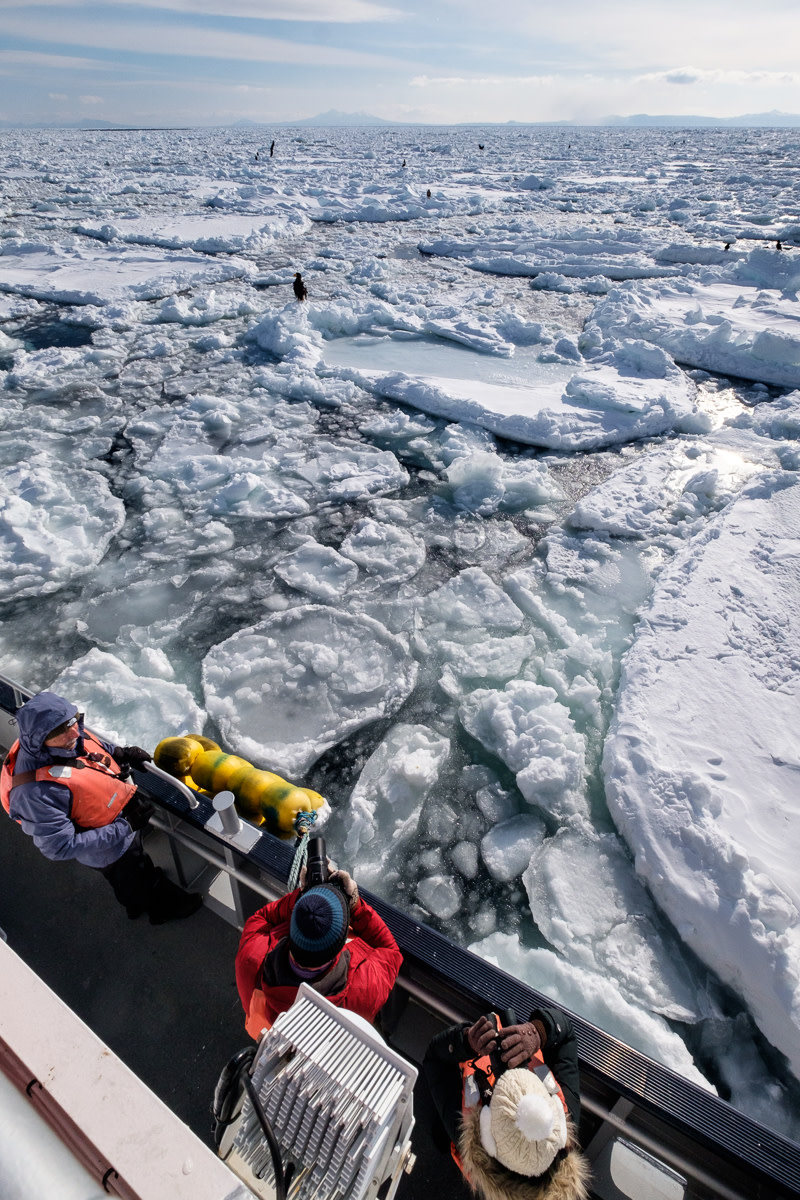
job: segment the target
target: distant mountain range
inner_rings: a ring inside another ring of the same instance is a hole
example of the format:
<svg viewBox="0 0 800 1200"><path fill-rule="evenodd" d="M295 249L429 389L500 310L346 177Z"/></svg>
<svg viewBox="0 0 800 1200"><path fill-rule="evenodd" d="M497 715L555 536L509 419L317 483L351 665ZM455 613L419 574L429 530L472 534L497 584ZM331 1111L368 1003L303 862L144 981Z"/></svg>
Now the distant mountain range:
<svg viewBox="0 0 800 1200"><path fill-rule="evenodd" d="M721 118L698 115L657 115L639 114L628 116L611 115L595 122L581 122L570 120L539 122L509 121L504 123L478 121L455 124L451 127L553 126L570 127L585 125L607 126L699 128L708 127L800 127L800 114L791 114L774 110L768 113L748 114L737 117ZM235 127L251 126L257 128L268 126L274 128L316 127L370 127L411 126L420 124L413 122L393 122L362 112L348 113L333 109L314 117L289 121L266 123L244 120L236 122Z"/></svg>
<svg viewBox="0 0 800 1200"><path fill-rule="evenodd" d="M334 109L330 109L326 112L310 118L269 123L261 123L246 119L235 122L234 127L242 127L249 126L262 127L267 124L274 128L317 127L361 127L390 126L407 123L390 121L362 112L349 113Z"/></svg>
<svg viewBox="0 0 800 1200"><path fill-rule="evenodd" d="M612 115L594 122L581 122L570 120L539 122L510 121L504 122L474 121L451 124L450 128L491 127L566 127L599 126L638 128L800 128L800 115L773 110L769 112L722 118L699 115L661 115L639 114L624 116ZM410 122L394 122L363 112L347 112L331 109L316 116L288 121L260 122L245 118L232 123L231 128L272 129L314 127L417 127L440 128L449 127L444 125ZM80 121L56 124L40 123L23 126L7 121L0 121L0 128L55 128L85 130L126 130L144 128L177 128L173 126L137 126L100 119L84 119Z"/></svg>
<svg viewBox="0 0 800 1200"><path fill-rule="evenodd" d="M603 125L637 127L679 127L683 128L708 127L754 127L787 128L800 126L800 115L774 110L766 113L748 114L736 117L720 118L698 115L686 115L682 116L637 114L625 117L619 116L610 116L598 123Z"/></svg>

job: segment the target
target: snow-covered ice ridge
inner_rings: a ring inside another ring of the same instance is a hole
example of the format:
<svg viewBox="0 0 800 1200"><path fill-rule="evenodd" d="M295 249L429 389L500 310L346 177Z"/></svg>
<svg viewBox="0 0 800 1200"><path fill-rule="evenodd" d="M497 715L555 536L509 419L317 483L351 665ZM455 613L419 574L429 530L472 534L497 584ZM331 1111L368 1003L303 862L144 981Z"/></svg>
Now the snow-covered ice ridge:
<svg viewBox="0 0 800 1200"><path fill-rule="evenodd" d="M800 896L798 892L800 595L800 140L795 130L282 130L272 160L253 130L98 133L3 131L0 261L1 669L29 686L63 688L109 736L150 746L167 733L200 728L240 753L320 790L329 798L328 847L367 886L791 1137L800 1132ZM290 287L300 270L310 298L298 305Z"/></svg>

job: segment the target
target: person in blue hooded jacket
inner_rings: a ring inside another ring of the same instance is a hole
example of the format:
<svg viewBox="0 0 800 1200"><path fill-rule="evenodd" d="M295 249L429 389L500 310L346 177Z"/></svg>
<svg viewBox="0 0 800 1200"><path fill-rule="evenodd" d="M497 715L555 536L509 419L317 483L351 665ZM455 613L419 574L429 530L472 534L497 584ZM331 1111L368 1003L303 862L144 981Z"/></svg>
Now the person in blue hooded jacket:
<svg viewBox="0 0 800 1200"><path fill-rule="evenodd" d="M179 889L152 861L143 848L141 832L154 810L137 792L137 787L130 779L130 767L142 767L152 756L137 746L115 746L99 738L84 727L83 716L72 703L50 691L42 691L21 707L16 714L19 737L11 748L0 772L0 800L8 813L32 839L43 855L52 860L73 859L102 873L132 920L147 911L152 925L190 915L200 907L203 897Z"/></svg>

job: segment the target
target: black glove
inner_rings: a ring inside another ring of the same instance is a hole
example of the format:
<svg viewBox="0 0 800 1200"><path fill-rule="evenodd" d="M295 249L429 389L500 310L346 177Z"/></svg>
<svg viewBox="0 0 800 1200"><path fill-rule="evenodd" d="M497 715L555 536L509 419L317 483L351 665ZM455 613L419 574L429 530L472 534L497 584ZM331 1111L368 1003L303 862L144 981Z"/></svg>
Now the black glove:
<svg viewBox="0 0 800 1200"><path fill-rule="evenodd" d="M130 766L141 770L145 762L152 762L152 755L145 750L137 746L116 746L112 753L115 760L120 766Z"/></svg>
<svg viewBox="0 0 800 1200"><path fill-rule="evenodd" d="M152 804L135 793L123 810L122 814L128 822L134 832L144 828L148 823L155 810Z"/></svg>

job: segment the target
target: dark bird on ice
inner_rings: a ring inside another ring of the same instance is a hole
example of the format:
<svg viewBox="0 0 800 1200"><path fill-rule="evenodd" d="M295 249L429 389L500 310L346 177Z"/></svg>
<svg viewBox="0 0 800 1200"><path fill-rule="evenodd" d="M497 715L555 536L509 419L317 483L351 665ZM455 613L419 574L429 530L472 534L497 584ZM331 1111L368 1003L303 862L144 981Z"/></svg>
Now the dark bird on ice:
<svg viewBox="0 0 800 1200"><path fill-rule="evenodd" d="M730 249L730 245L732 245L728 242L726 242L724 246L724 250L727 251Z"/></svg>
<svg viewBox="0 0 800 1200"><path fill-rule="evenodd" d="M780 239L779 238L776 242L776 248L778 251L782 251L783 247Z"/></svg>
<svg viewBox="0 0 800 1200"><path fill-rule="evenodd" d="M478 148L482 150L484 149L484 144L478 144Z"/></svg>
<svg viewBox="0 0 800 1200"><path fill-rule="evenodd" d="M270 150L270 157L272 157L274 152L275 143L274 139L271 143Z"/></svg>
<svg viewBox="0 0 800 1200"><path fill-rule="evenodd" d="M431 190L429 189L427 189L427 194L426 192L427 198L431 198Z"/></svg>
<svg viewBox="0 0 800 1200"><path fill-rule="evenodd" d="M406 160L404 159L402 163L402 167L405 168L406 166Z"/></svg>
<svg viewBox="0 0 800 1200"><path fill-rule="evenodd" d="M307 297L307 289L304 283L300 272L296 272L293 283L293 289L295 296L298 301L304 301Z"/></svg>

